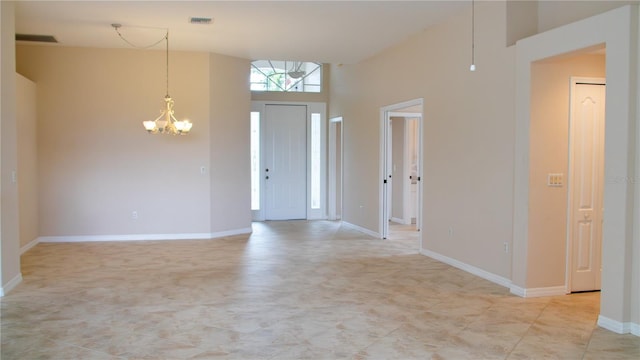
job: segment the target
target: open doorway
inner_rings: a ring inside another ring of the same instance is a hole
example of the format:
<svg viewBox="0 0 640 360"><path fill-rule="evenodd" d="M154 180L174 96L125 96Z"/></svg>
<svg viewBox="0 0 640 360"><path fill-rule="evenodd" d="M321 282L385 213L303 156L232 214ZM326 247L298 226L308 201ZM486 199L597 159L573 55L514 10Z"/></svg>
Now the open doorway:
<svg viewBox="0 0 640 360"><path fill-rule="evenodd" d="M606 48L606 109L604 165L605 173L603 204L606 210L602 230L602 289L600 295L600 311L597 324L616 333L639 333L638 316L633 317L640 295L637 273L638 254L629 250L637 248L638 242L636 217L639 206L640 182L635 181L637 174L637 139L635 135L637 91L637 49L634 45L637 38L638 6L624 6L619 8L520 40L516 45L516 107L513 238L511 292L525 297L557 294L558 290L565 291L564 281L556 279L558 257L554 251L548 248L550 243L531 236L530 230L541 224L532 220L531 201L533 192L531 160L535 159L536 153L532 150L533 122L533 82L537 79L532 68L537 62L574 54L577 49ZM564 263L566 252L566 246L560 258ZM583 74L572 74L576 76L594 76ZM547 205L547 211L556 209ZM562 153L558 151L558 156L567 156Z"/></svg>
<svg viewBox="0 0 640 360"><path fill-rule="evenodd" d="M535 290L545 295L559 295L576 291L598 290L601 266L603 174L604 156L604 89L597 85L582 85L588 83L604 83L600 78L605 76L605 48L594 48L532 62L531 108L529 182L529 236L544 253L545 275L549 282L558 286L539 287ZM576 85L581 91L576 93ZM574 280L583 284L573 284ZM585 286L590 280L592 285Z"/></svg>
<svg viewBox="0 0 640 360"><path fill-rule="evenodd" d="M422 115L418 113L391 112L389 116L389 131L391 140L388 144L389 163L391 176L391 189L388 193L390 207L388 220L399 225L405 225L413 230L417 230L417 208L418 198L417 193L418 175L418 164L419 154L417 150L418 124Z"/></svg>
<svg viewBox="0 0 640 360"><path fill-rule="evenodd" d="M381 187L381 232L382 238L396 239L406 239L418 249L420 248L420 239L419 232L421 225L422 201L422 190L421 181L422 163L421 159L422 149L422 99L392 105L381 109L381 171L382 178Z"/></svg>
<svg viewBox="0 0 640 360"><path fill-rule="evenodd" d="M343 149L344 144L343 127L343 117L335 117L330 119L329 124L329 149L328 172L328 220L340 220L342 217L343 201Z"/></svg>

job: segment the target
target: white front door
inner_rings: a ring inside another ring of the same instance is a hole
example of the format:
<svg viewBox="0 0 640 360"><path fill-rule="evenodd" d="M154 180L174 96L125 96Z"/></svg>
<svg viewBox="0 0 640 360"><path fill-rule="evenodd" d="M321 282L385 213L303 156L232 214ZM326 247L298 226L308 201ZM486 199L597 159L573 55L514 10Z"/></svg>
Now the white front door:
<svg viewBox="0 0 640 360"><path fill-rule="evenodd" d="M570 183L569 192L570 196L569 213L570 258L570 292L582 291L599 290L601 286L602 210L603 205L604 141L605 101L605 89L604 82L594 83L583 83L575 80L572 90L572 108L570 142Z"/></svg>
<svg viewBox="0 0 640 360"><path fill-rule="evenodd" d="M307 120L307 107L303 105L267 105L265 111L265 158L264 162L265 166L264 172L265 176L265 220L273 220L306 219L307 176L307 132L306 128Z"/></svg>

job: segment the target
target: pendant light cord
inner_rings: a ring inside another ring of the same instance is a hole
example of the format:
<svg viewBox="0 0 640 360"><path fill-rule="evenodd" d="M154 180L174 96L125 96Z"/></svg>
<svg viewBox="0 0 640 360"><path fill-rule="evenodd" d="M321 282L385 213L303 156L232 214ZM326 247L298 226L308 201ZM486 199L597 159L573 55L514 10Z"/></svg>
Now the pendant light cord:
<svg viewBox="0 0 640 360"><path fill-rule="evenodd" d="M475 0L472 0L472 30L471 28L472 32L471 57L471 64L474 65L475 63Z"/></svg>

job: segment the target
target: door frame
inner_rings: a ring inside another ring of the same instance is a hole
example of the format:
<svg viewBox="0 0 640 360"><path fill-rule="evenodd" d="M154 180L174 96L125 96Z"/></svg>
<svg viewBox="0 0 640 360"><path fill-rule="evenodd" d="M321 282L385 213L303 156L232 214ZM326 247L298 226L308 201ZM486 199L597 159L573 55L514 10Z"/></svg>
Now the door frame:
<svg viewBox="0 0 640 360"><path fill-rule="evenodd" d="M307 155L307 202L306 220L327 219L327 137L326 114L326 103L320 102L303 102L281 101L251 101L251 112L258 112L260 115L260 153L264 154L265 148L264 130L266 107L268 105L278 105L307 106ZM312 154L311 147L311 118L314 113L320 113L321 128L320 151L321 155L320 162L321 166L320 173L320 209L312 209L311 194L311 158ZM252 221L265 221L265 176L264 171L265 167L264 156L260 156L259 160L261 172L260 189L260 209L252 212Z"/></svg>
<svg viewBox="0 0 640 360"><path fill-rule="evenodd" d="M329 138L328 161L328 220L337 220L342 217L343 201L344 196L343 192L344 164L344 120L342 116L338 116L329 119ZM338 143L340 146L340 177L338 178L336 171L338 160L336 151ZM337 127L340 123L340 137L337 136ZM340 196L338 199L337 189L339 185L340 191Z"/></svg>
<svg viewBox="0 0 640 360"><path fill-rule="evenodd" d="M389 125L390 117L395 116L394 114L402 114L406 109L415 107L419 109L418 114L420 114L418 121L418 152L420 156L418 163L418 176L420 180L418 183L418 198L416 220L417 229L421 229L423 186L421 179L423 178L423 130L424 98L420 98L385 106L380 108L380 139L379 158L380 162L379 171L379 233L382 239L387 239L389 231L389 222L385 219L389 219L390 207L388 194L391 190L390 184L387 180L389 172L390 166L388 157L389 153L390 138ZM422 240L420 234L420 248L422 248ZM415 114L414 111L409 114Z"/></svg>
<svg viewBox="0 0 640 360"><path fill-rule="evenodd" d="M571 77L570 79L570 94L569 98L570 110L569 122L568 171L569 175L567 179L567 202L566 247L565 292L568 294L572 292L573 262L574 241L573 237L574 205L574 195L573 188L575 176L573 165L573 161L575 158L575 151L573 142L575 129L573 125L575 114L574 99L577 84L606 85L606 78L592 77ZM599 182L598 194L600 206L600 216L602 221L603 212L602 206L604 187L603 183ZM600 225L600 251L599 255L600 259L600 266L602 269L602 238L603 236L602 225ZM604 164L604 143L602 149L603 166ZM606 127L606 110L605 115L603 131ZM604 174L604 168L600 170ZM605 99L606 97L606 88L605 90Z"/></svg>

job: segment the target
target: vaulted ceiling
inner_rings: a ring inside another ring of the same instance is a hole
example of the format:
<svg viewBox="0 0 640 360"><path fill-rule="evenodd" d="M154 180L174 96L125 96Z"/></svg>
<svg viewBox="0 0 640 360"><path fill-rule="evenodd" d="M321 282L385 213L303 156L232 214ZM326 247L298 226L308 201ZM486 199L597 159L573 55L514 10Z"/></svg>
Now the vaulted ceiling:
<svg viewBox="0 0 640 360"><path fill-rule="evenodd" d="M53 35L59 42L59 46L118 48L129 46L117 36L111 23L121 23L120 32L133 43L141 46L149 45L163 38L165 29L169 29L171 50L210 52L251 59L271 59L313 61L329 63L357 63L436 23L469 5L470 1L18 1L16 7L16 32L24 34ZM190 17L213 18L211 25L191 24ZM157 48L164 48L162 43Z"/></svg>

